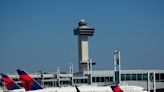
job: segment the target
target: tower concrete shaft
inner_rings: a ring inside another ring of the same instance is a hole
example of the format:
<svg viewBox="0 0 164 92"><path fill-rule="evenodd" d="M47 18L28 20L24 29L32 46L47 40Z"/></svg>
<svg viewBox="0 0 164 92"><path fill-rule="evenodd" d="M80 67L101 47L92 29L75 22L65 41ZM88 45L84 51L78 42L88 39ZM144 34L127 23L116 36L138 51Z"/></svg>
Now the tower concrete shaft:
<svg viewBox="0 0 164 92"><path fill-rule="evenodd" d="M88 40L90 36L93 36L94 32L95 29L87 26L87 23L83 20L82 19L79 23L78 27L75 29L74 30L74 35L77 35L78 37L78 54L79 66L79 70L80 72L85 71L89 71L90 69L89 65L90 66L89 51L88 44Z"/></svg>
<svg viewBox="0 0 164 92"><path fill-rule="evenodd" d="M82 35L84 36L78 36L78 47L79 57L79 61L87 62L89 58L88 45L88 36Z"/></svg>

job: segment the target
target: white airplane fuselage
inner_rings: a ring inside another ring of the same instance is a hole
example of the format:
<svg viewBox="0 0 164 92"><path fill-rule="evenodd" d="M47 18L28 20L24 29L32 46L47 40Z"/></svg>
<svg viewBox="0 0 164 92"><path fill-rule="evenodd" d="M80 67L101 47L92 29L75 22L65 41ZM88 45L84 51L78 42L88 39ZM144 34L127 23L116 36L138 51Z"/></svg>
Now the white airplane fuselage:
<svg viewBox="0 0 164 92"><path fill-rule="evenodd" d="M78 88L80 92L114 92L110 86L79 86ZM53 87L49 88L46 88L37 90L27 91L28 92L77 92L76 88L74 87ZM123 91L124 92L148 92L144 90L144 88L137 86L120 86L120 87Z"/></svg>
<svg viewBox="0 0 164 92"><path fill-rule="evenodd" d="M6 92L26 92L24 88L21 89L9 90Z"/></svg>

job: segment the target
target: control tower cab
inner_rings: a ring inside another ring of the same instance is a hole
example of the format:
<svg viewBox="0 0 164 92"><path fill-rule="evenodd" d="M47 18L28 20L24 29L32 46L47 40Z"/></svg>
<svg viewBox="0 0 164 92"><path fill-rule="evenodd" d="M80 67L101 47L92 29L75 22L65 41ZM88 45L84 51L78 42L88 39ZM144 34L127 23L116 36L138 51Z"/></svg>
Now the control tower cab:
<svg viewBox="0 0 164 92"><path fill-rule="evenodd" d="M79 70L80 72L84 71L88 71L92 68L89 66L92 66L94 64L90 58L89 59L89 54L88 50L89 52L88 45L88 40L90 36L93 36L94 32L95 29L86 25L88 24L84 21L86 20L82 20L78 23L78 27L75 29L74 30L74 35L77 35L78 37L78 52L79 66Z"/></svg>

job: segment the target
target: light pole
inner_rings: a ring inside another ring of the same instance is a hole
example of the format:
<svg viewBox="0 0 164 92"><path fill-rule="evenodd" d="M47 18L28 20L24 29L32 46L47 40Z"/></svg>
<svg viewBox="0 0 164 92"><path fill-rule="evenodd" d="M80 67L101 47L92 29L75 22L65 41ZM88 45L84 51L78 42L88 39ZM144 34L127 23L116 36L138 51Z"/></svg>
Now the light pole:
<svg viewBox="0 0 164 92"><path fill-rule="evenodd" d="M121 63L120 58L120 50L118 49L119 50L115 50L114 53L114 80L116 84L120 84L121 80L121 70L120 61Z"/></svg>
<svg viewBox="0 0 164 92"><path fill-rule="evenodd" d="M37 71L40 73L41 81L40 81L42 86L44 87L44 72L42 71Z"/></svg>
<svg viewBox="0 0 164 92"><path fill-rule="evenodd" d="M74 80L73 75L73 64L72 63L68 63L70 64L70 68L71 80L72 85L74 85L74 83L73 78Z"/></svg>
<svg viewBox="0 0 164 92"><path fill-rule="evenodd" d="M57 77L58 85L60 88L60 67L57 67Z"/></svg>
<svg viewBox="0 0 164 92"><path fill-rule="evenodd" d="M89 59L90 65L90 83L92 86L92 59Z"/></svg>

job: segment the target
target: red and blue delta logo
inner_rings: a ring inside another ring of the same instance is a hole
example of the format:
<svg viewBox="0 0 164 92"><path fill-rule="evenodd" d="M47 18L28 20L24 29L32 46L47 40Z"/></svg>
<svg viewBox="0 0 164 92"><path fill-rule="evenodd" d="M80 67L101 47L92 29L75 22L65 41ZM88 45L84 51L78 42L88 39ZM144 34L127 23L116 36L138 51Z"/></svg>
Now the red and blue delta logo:
<svg viewBox="0 0 164 92"><path fill-rule="evenodd" d="M5 85L8 90L19 89L21 88L16 84L15 84L14 80L10 78L6 75L4 74L0 74L2 77L2 81L4 81Z"/></svg>

